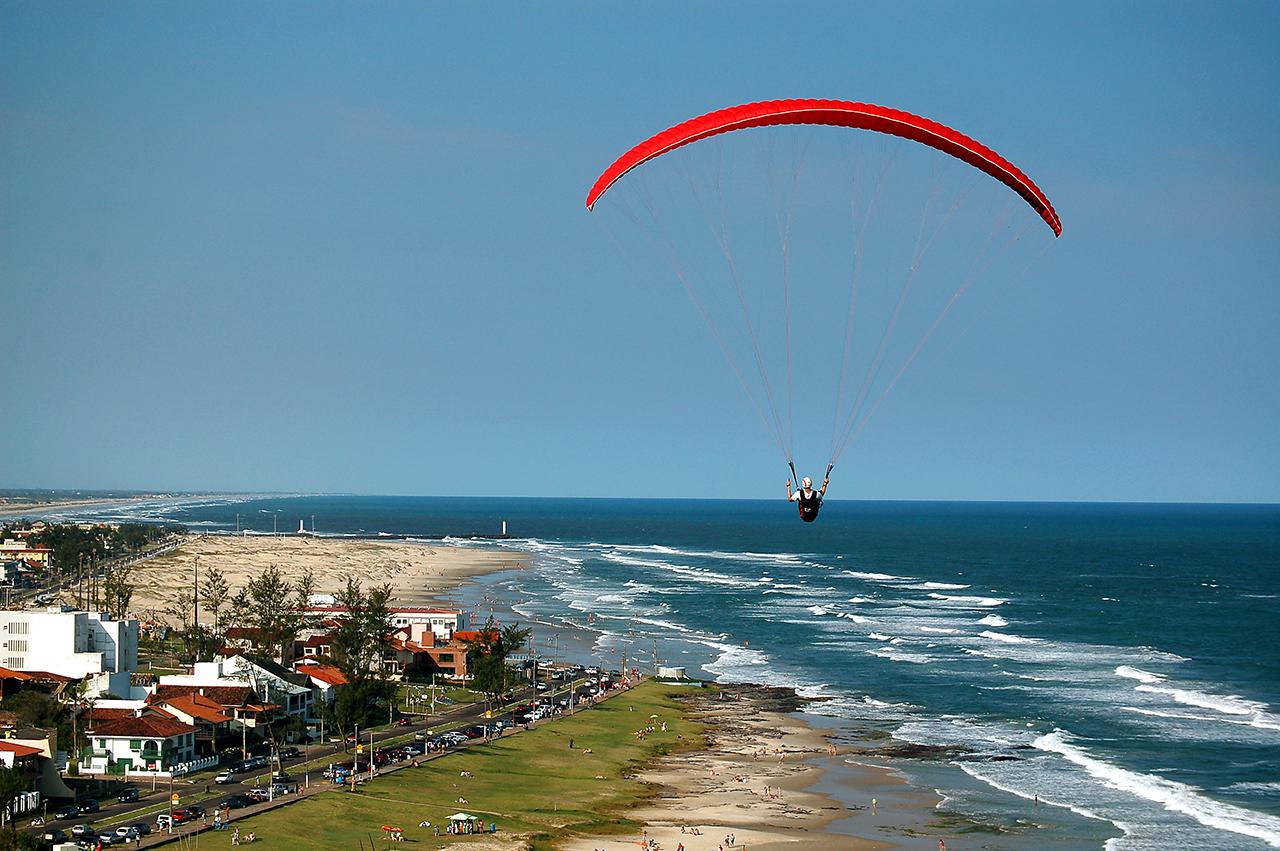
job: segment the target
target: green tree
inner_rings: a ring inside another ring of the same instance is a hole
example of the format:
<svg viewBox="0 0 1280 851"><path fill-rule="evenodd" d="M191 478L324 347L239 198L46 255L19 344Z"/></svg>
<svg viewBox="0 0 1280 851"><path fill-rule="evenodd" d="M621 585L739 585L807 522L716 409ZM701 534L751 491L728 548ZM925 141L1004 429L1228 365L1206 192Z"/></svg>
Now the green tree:
<svg viewBox="0 0 1280 851"><path fill-rule="evenodd" d="M394 699L394 684L387 679L383 658L389 646L391 586L387 585L378 586L365 591L354 578L348 577L345 587L337 595L337 603L347 610L330 636L335 662L349 681L336 691L332 716L340 731L344 732L356 723L365 724L386 718L386 704Z"/></svg>
<svg viewBox="0 0 1280 851"><path fill-rule="evenodd" d="M476 638L467 642L468 669L471 673L472 688L485 694L490 703L496 702L499 696L509 690L514 683L515 677L507 663L508 656L523 649L532 630L519 627L518 623L499 628L491 615L484 627L478 631Z"/></svg>
<svg viewBox="0 0 1280 851"><path fill-rule="evenodd" d="M252 604L247 589L243 588L230 598L227 605L227 613L223 621L226 628L237 627L243 628L250 625L250 611Z"/></svg>
<svg viewBox="0 0 1280 851"><path fill-rule="evenodd" d="M344 587L336 596L337 605L345 609L345 615L330 635L335 661L349 682L360 682L370 678L383 676L383 654L389 646L391 589L388 584L364 591L358 581L349 576Z"/></svg>
<svg viewBox="0 0 1280 851"><path fill-rule="evenodd" d="M193 601L184 588L179 589L162 611L162 616L166 624L181 643L179 659L186 664L199 657L202 644L201 632L193 620Z"/></svg>
<svg viewBox="0 0 1280 851"><path fill-rule="evenodd" d="M213 631L215 635L221 635L221 611L227 605L230 595L230 590L224 574L217 567L207 570L199 594L199 600L206 610L212 614L214 624Z"/></svg>
<svg viewBox="0 0 1280 851"><path fill-rule="evenodd" d="M20 794L29 790L29 781L23 776L23 772L15 768L0 766L0 818L10 834L16 831L14 807L17 798Z"/></svg>
<svg viewBox="0 0 1280 851"><path fill-rule="evenodd" d="M249 581L246 588L250 605L248 613L250 624L258 630L258 638L255 644L259 644L282 663L287 662L292 650L293 643L302 624L300 613L291 597L294 589L291 583L285 580L278 567L273 565Z"/></svg>
<svg viewBox="0 0 1280 851"><path fill-rule="evenodd" d="M88 694L88 679L81 679L71 684L63 694L63 701L71 718L73 748L69 760L73 774L78 773L78 765L82 756L81 736L81 716L91 711L96 699Z"/></svg>
<svg viewBox="0 0 1280 851"><path fill-rule="evenodd" d="M131 581L132 567L120 567L108 573L103 583L103 597L108 612L113 619L120 620L127 616L132 597L136 589L136 585Z"/></svg>

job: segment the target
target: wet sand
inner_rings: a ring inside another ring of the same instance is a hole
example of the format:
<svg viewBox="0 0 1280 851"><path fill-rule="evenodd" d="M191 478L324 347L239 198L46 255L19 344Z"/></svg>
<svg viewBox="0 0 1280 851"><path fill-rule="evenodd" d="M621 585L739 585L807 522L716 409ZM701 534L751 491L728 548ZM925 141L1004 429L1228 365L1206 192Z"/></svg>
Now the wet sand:
<svg viewBox="0 0 1280 851"><path fill-rule="evenodd" d="M563 845L569 851L636 849L644 840L654 840L663 851L674 851L682 844L686 851L805 849L866 850L896 848L936 849L939 837L953 847L952 837L929 826L938 798L911 788L901 777L877 766L859 764L828 742L825 735L792 710L796 699L791 691L741 685L724 687L728 700L716 700L714 687L690 693L694 712L714 725L710 749L662 759L636 776L655 787L656 797L626 815L643 823L645 834L622 837L588 836ZM829 770L840 785L840 799L865 802L848 806L820 789ZM871 811L871 799L877 801L874 815Z"/></svg>

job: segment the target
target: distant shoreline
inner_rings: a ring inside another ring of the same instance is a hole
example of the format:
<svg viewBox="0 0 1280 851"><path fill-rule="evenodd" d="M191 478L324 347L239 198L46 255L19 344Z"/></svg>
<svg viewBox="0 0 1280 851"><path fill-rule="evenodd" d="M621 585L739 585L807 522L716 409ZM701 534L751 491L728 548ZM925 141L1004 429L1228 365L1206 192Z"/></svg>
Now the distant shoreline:
<svg viewBox="0 0 1280 851"><path fill-rule="evenodd" d="M0 502L0 517L24 518L30 516L36 518L44 514L53 513L63 509L101 506L106 507L131 504L147 501L156 497L139 497L135 498L110 498L48 501L44 502L6 503Z"/></svg>

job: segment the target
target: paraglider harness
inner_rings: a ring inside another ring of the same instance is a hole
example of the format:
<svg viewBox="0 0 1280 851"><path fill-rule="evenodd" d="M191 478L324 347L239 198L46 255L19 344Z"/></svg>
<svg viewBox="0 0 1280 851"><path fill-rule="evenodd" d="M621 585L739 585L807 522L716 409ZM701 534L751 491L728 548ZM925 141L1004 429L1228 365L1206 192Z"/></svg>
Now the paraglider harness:
<svg viewBox="0 0 1280 851"><path fill-rule="evenodd" d="M816 521L823 498L821 491L817 489L813 489L810 496L806 497L795 470L793 462L788 462L797 486L799 515L804 522L810 523ZM824 479L829 478L830 473L833 468L833 464L829 464Z"/></svg>

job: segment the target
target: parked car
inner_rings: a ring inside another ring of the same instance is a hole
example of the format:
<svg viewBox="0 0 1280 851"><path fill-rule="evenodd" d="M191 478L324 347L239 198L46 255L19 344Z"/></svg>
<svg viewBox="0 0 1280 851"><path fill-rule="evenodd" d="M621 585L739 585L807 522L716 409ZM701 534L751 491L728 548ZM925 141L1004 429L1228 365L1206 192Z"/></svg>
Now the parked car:
<svg viewBox="0 0 1280 851"><path fill-rule="evenodd" d="M287 747L279 750L279 756L283 759L291 759L299 757L301 754L298 748L294 747Z"/></svg>
<svg viewBox="0 0 1280 851"><path fill-rule="evenodd" d="M127 787L120 792L118 796L118 802L125 803L137 802L140 798L140 790L135 787Z"/></svg>
<svg viewBox="0 0 1280 851"><path fill-rule="evenodd" d="M78 839L96 837L97 833L94 828L87 824L77 824L72 827L71 832L71 836Z"/></svg>
<svg viewBox="0 0 1280 851"><path fill-rule="evenodd" d="M214 782L218 784L227 784L236 782L234 772L231 770L225 770L214 777Z"/></svg>
<svg viewBox="0 0 1280 851"><path fill-rule="evenodd" d="M180 823L176 820L171 818L168 813L159 813L155 820L156 827L158 830L165 831L169 829L173 824Z"/></svg>
<svg viewBox="0 0 1280 851"><path fill-rule="evenodd" d="M126 840L136 840L140 838L142 834L135 825L124 825L116 828L114 835L119 839Z"/></svg>
<svg viewBox="0 0 1280 851"><path fill-rule="evenodd" d="M188 815L188 820L197 819L205 815L206 809L202 806L193 804L185 808Z"/></svg>
<svg viewBox="0 0 1280 851"><path fill-rule="evenodd" d="M119 841L112 833L96 835L88 840L95 849L99 849L111 847ZM84 843L85 839L80 841Z"/></svg>
<svg viewBox="0 0 1280 851"><path fill-rule="evenodd" d="M78 811L80 814L99 812L100 808L99 802L95 799L86 799L77 805Z"/></svg>
<svg viewBox="0 0 1280 851"><path fill-rule="evenodd" d="M272 783L285 783L291 780L291 775L283 771L277 771L272 776Z"/></svg>
<svg viewBox="0 0 1280 851"><path fill-rule="evenodd" d="M69 842L70 838L67 833L60 829L52 829L47 831L43 835L43 841L53 844L60 844Z"/></svg>
<svg viewBox="0 0 1280 851"><path fill-rule="evenodd" d="M245 795L233 795L223 801L221 807L229 809L238 809L247 807L254 803L253 799Z"/></svg>
<svg viewBox="0 0 1280 851"><path fill-rule="evenodd" d="M66 819L73 819L81 813L77 805L69 805L58 809L54 814L54 818L59 820Z"/></svg>
<svg viewBox="0 0 1280 851"><path fill-rule="evenodd" d="M143 822L138 822L128 825L132 828L136 829L140 836L144 836L149 835L152 831L150 824Z"/></svg>

